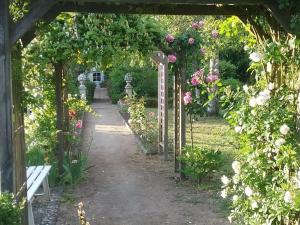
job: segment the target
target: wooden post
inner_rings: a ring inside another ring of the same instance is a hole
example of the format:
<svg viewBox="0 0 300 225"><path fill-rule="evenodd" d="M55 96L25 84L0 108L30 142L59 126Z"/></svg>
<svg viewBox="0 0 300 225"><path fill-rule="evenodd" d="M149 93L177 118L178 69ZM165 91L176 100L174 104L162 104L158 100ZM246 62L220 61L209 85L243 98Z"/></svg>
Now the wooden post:
<svg viewBox="0 0 300 225"><path fill-rule="evenodd" d="M0 192L8 191L12 193L14 189L13 184L13 145L12 141L13 137L12 112L12 92L11 69L11 53L9 35L9 23L10 19L9 14L9 0L0 0L0 184Z"/></svg>
<svg viewBox="0 0 300 225"><path fill-rule="evenodd" d="M63 169L64 149L64 136L63 132L64 124L63 119L64 121L63 104L63 85L62 87L63 79L63 66L61 62L60 62L54 65L55 70L54 73L55 84L56 102L56 120L57 136L56 155L58 162L58 169L59 175L63 175Z"/></svg>
<svg viewBox="0 0 300 225"><path fill-rule="evenodd" d="M180 174L179 175L181 179L182 178L182 174L181 172L182 168L182 164L178 159L178 157L180 157L182 153L182 148L185 147L186 141L186 115L184 107L183 99L184 91L185 78L185 74L182 70L182 69L177 68L175 72L174 81L174 103L173 101L174 107L174 143L175 165L175 172Z"/></svg>

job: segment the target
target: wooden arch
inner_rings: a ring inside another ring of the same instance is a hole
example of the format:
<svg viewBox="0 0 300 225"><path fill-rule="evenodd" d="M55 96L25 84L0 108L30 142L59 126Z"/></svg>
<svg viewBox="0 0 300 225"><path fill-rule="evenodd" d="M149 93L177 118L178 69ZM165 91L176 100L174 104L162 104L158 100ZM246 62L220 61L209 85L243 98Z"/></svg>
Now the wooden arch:
<svg viewBox="0 0 300 225"><path fill-rule="evenodd" d="M291 32L290 24L292 15L292 10L299 10L300 7L299 0L295 0L295 7L288 11L281 9L277 1L273 0L166 0L162 1L158 0L150 0L146 1L142 0L31 0L28 13L21 19L17 23L13 23L9 14L9 8L10 0L0 0L0 191L8 191L12 192L16 190L16 186L14 177L24 176L25 167L23 168L19 175L15 169L15 163L17 158L24 162L24 150L15 148L16 144L12 141L16 134L14 126L16 123L12 116L17 105L13 99L12 92L11 59L11 55L12 49L20 38L25 46L35 37L36 23L41 20L48 22L52 21L60 12L82 12L105 13L123 13L156 14L197 15L236 15L245 20L251 16L260 14L267 15L268 19L273 26L286 32ZM24 138L21 134L20 139ZM24 129L21 127L17 127L19 129Z"/></svg>

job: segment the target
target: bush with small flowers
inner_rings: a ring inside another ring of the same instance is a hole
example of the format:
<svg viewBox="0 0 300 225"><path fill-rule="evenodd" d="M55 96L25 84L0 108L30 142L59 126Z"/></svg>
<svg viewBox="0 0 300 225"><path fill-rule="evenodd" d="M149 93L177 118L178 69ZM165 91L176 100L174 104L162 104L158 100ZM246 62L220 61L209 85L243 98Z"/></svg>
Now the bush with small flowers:
<svg viewBox="0 0 300 225"><path fill-rule="evenodd" d="M230 179L225 175L220 178L223 184L221 196L232 200L231 215L227 218L240 224L251 225L257 224L272 225L295 225L300 223L300 165L299 161L300 151L297 128L297 108L299 92L299 88L295 88L292 74L300 71L300 66L295 63L296 49L288 49L273 43L272 48L278 47L277 55L272 56L268 49L263 53L251 53L250 58L253 62L251 67L256 74L263 74L254 86L245 85L242 90L232 95L227 118L234 129L239 142L240 154L238 159L231 164L234 174ZM284 70L279 70L273 57L277 57L278 62L282 63L288 52L292 53L289 58L293 65L286 66ZM289 79L281 79L290 73ZM278 57L283 57L281 62ZM290 68L296 69L291 72Z"/></svg>

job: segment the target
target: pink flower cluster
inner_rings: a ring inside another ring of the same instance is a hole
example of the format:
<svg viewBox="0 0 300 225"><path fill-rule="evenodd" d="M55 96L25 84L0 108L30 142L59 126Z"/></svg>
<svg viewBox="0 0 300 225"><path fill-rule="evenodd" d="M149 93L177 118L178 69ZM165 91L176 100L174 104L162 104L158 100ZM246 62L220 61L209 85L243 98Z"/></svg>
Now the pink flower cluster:
<svg viewBox="0 0 300 225"><path fill-rule="evenodd" d="M206 79L207 84L208 83L212 83L218 80L219 80L219 76L214 74L209 74Z"/></svg>
<svg viewBox="0 0 300 225"><path fill-rule="evenodd" d="M200 51L200 52L203 56L204 54L205 56L206 50L205 48L201 48Z"/></svg>
<svg viewBox="0 0 300 225"><path fill-rule="evenodd" d="M219 36L219 32L217 30L213 30L211 34L212 38L213 38L217 39Z"/></svg>
<svg viewBox="0 0 300 225"><path fill-rule="evenodd" d="M194 86L198 86L200 83L201 85L201 83L203 79L204 71L205 70L201 69L197 71L192 75L191 82L191 84Z"/></svg>
<svg viewBox="0 0 300 225"><path fill-rule="evenodd" d="M170 43L174 42L175 39L174 36L173 36L170 34L168 34L165 38L168 43Z"/></svg>
<svg viewBox="0 0 300 225"><path fill-rule="evenodd" d="M195 43L195 39L193 38L189 38L188 41L189 45L193 45Z"/></svg>
<svg viewBox="0 0 300 225"><path fill-rule="evenodd" d="M190 92L186 92L184 98L183 97L184 105L188 105L188 104L192 103L192 93Z"/></svg>
<svg viewBox="0 0 300 225"><path fill-rule="evenodd" d="M195 29L201 29L204 25L204 21L198 21L200 22L195 22L192 24L192 28Z"/></svg>
<svg viewBox="0 0 300 225"><path fill-rule="evenodd" d="M177 59L177 57L173 54L169 55L168 56L168 61L171 63L175 63Z"/></svg>
<svg viewBox="0 0 300 225"><path fill-rule="evenodd" d="M82 120L78 120L75 126L77 129L81 129L82 127Z"/></svg>

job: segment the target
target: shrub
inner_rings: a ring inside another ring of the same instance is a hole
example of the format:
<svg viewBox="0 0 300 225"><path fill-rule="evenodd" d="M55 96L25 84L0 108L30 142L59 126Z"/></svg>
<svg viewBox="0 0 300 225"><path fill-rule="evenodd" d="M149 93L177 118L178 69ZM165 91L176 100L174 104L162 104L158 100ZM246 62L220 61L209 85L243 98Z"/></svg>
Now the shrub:
<svg viewBox="0 0 300 225"><path fill-rule="evenodd" d="M126 83L124 80L125 73L131 73L133 78L132 85L134 90L138 97L145 96L146 98L151 97L157 97L157 72L155 68L149 67L135 67L122 66L113 69L109 72L107 84L109 96L110 96L113 103L116 103L120 99L122 99L125 95L124 90Z"/></svg>
<svg viewBox="0 0 300 225"><path fill-rule="evenodd" d="M3 192L0 196L0 225L21 225L21 210L22 210L24 206L24 202L18 203L16 203L14 199L12 194L4 193Z"/></svg>
<svg viewBox="0 0 300 225"><path fill-rule="evenodd" d="M221 59L219 63L221 78L225 80L228 79L233 78L237 78L237 70L236 66L228 61L222 60Z"/></svg>
<svg viewBox="0 0 300 225"><path fill-rule="evenodd" d="M196 147L186 146L183 150L182 157L181 155L180 159L183 165L182 172L186 176L198 181L199 182L205 177L210 175L212 173L220 166L221 162L221 152L219 151L214 151L205 149L200 147Z"/></svg>
<svg viewBox="0 0 300 225"><path fill-rule="evenodd" d="M92 102L94 98L94 94L96 86L95 83L90 81L91 80L86 80L85 83L86 89L87 87L86 92L86 98L88 103L91 103Z"/></svg>
<svg viewBox="0 0 300 225"><path fill-rule="evenodd" d="M235 91L242 86L242 82L237 79L231 78L227 78L229 79L222 80L222 86L226 87L229 86L230 86L231 90L234 90Z"/></svg>

